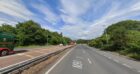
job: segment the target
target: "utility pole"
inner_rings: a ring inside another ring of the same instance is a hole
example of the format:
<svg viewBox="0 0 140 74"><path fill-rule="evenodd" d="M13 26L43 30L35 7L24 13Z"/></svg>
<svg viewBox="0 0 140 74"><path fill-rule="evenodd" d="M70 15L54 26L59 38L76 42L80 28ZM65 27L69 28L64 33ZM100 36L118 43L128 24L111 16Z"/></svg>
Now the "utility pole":
<svg viewBox="0 0 140 74"><path fill-rule="evenodd" d="M61 37L61 44L63 44L63 33L62 32L60 33Z"/></svg>
<svg viewBox="0 0 140 74"><path fill-rule="evenodd" d="M64 40L63 37L64 37L62 31L60 34L62 38L61 37L61 41L63 45L67 45L66 44L65 38Z"/></svg>
<svg viewBox="0 0 140 74"><path fill-rule="evenodd" d="M48 46L48 42L49 38L48 39L49 35L47 33L47 44Z"/></svg>
<svg viewBox="0 0 140 74"><path fill-rule="evenodd" d="M106 40L106 44L108 44L108 35L106 29L106 25L103 25L103 26L105 29L104 34L105 32Z"/></svg>

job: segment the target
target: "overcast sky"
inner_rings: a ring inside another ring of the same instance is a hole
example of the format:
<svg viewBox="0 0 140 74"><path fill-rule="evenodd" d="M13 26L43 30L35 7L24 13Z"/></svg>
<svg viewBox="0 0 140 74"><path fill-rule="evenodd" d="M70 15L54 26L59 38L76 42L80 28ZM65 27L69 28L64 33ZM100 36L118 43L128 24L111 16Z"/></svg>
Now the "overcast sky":
<svg viewBox="0 0 140 74"><path fill-rule="evenodd" d="M100 36L103 32L105 28L113 23L123 20L133 19L136 20L140 20L140 0L0 0L0 24L6 23L14 26L17 22L22 22L28 20L33 20L38 23L44 28L48 29L52 31L63 32L64 35L69 37L73 39L91 39Z"/></svg>

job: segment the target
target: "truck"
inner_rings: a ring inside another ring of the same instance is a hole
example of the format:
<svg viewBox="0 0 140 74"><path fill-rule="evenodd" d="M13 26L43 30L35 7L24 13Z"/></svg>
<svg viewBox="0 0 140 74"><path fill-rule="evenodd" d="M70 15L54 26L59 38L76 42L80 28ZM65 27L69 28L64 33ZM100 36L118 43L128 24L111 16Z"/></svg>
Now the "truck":
<svg viewBox="0 0 140 74"><path fill-rule="evenodd" d="M4 56L9 54L14 53L15 41L15 35L8 33L0 32L0 56Z"/></svg>

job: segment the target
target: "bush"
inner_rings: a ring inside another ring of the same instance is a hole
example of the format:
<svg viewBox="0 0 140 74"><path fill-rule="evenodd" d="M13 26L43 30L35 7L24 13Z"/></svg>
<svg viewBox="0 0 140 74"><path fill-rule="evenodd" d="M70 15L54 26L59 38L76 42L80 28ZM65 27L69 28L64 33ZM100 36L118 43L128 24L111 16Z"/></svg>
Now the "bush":
<svg viewBox="0 0 140 74"><path fill-rule="evenodd" d="M140 54L132 53L134 54L128 54L128 56L137 60L140 60Z"/></svg>
<svg viewBox="0 0 140 74"><path fill-rule="evenodd" d="M127 21L123 21L113 24L107 28L102 36L95 39L92 39L89 44L91 46L97 47L103 49L101 50L115 51L119 52L119 53L124 55L128 55L133 58L138 59L140 58L140 21L126 20Z"/></svg>

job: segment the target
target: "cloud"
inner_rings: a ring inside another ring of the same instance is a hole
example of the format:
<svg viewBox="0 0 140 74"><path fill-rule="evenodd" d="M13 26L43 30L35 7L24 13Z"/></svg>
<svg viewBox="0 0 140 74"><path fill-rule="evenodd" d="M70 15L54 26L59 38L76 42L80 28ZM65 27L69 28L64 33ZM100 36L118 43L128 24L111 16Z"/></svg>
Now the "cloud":
<svg viewBox="0 0 140 74"><path fill-rule="evenodd" d="M51 25L55 25L55 24L59 19L59 18L51 9L50 7L49 9L49 6L43 4L37 3L33 4L32 3L33 8L35 8L36 9L44 15L43 19L51 23L53 24Z"/></svg>
<svg viewBox="0 0 140 74"><path fill-rule="evenodd" d="M0 0L0 12L4 13L17 18L19 19L28 20L30 16L31 16L35 15L30 11L23 5L21 1L17 0Z"/></svg>
<svg viewBox="0 0 140 74"><path fill-rule="evenodd" d="M139 13L140 11L140 1L136 1L134 0L129 3L128 2L128 6L125 1L124 3L126 4L121 3L121 0L120 2L116 1L111 1L110 6L108 6L108 12L104 13L103 16L98 19L93 20L92 22L88 22L84 20L83 21L79 15L80 15L87 12L91 7L90 6L92 6L92 8L94 8L93 5L87 5L86 7L83 7L83 10L79 10L82 9L82 6L79 6L81 5L73 1L70 2L70 3L66 0L62 0L63 6L66 13L67 11L67 15L63 15L62 19L63 18L66 24L67 23L69 23L67 27L67 24L62 28L62 32L63 31L65 32L67 36L72 37L74 39L84 38L85 39L90 39L98 37L103 33L105 28L113 23L123 20L131 19L131 15L132 16L140 15ZM103 3L99 5L103 5L108 2L107 1L107 0L106 1L104 0L106 2L100 2ZM83 4L80 0L80 4L81 3L85 6L87 3L86 4L83 0ZM99 9L103 9L101 8L97 9L96 8L97 13ZM67 7L68 5L72 7L69 8ZM125 8L120 6L123 5L125 6ZM95 12L95 8L94 11ZM100 15L99 13L98 15ZM74 4L76 5L73 5ZM92 12L92 9L91 10ZM70 25L71 24L73 25Z"/></svg>
<svg viewBox="0 0 140 74"><path fill-rule="evenodd" d="M65 14L61 14L60 16L66 24L80 24L78 22L84 21L80 18L79 17L79 16L85 13L86 13L87 10L89 10L91 4L91 0L61 0L61 5L63 9L60 10Z"/></svg>
<svg viewBox="0 0 140 74"><path fill-rule="evenodd" d="M90 25L89 30L90 34L89 32L89 37L87 38L95 38L101 35L102 35L102 34L104 31L104 29L111 25L113 23L114 23L124 20L131 19L131 15L132 16L140 15L139 13L140 11L140 1L139 1L135 3L130 6L126 7L128 8L122 9L117 9L119 8L119 4L117 5L118 4L114 5L113 3L113 5L109 12L101 18L92 23L92 25ZM92 34L96 33L95 36ZM94 32L94 33L91 32L95 31Z"/></svg>
<svg viewBox="0 0 140 74"><path fill-rule="evenodd" d="M90 1L92 0L61 0L62 5L64 9L66 12L67 13L71 15L77 16L84 13L87 9L88 11L88 9L90 6Z"/></svg>
<svg viewBox="0 0 140 74"><path fill-rule="evenodd" d="M2 18L0 18L0 25L5 24L10 24L14 26L13 24L14 24L18 23L11 20Z"/></svg>
<svg viewBox="0 0 140 74"><path fill-rule="evenodd" d="M90 39L95 38L101 36L104 31L104 29L113 23L115 23L122 20L133 19L140 19L138 16L140 16L140 1L138 0L130 0L132 1L124 0L67 0L51 1L39 0L33 1L35 0L26 1L29 3L24 2L24 0L0 0L0 24L4 23L13 24L20 21L25 21L31 19L40 24L41 24L42 27L50 30L53 31L63 32L65 36L71 37L73 39L80 39L78 38L86 39Z"/></svg>
<svg viewBox="0 0 140 74"><path fill-rule="evenodd" d="M33 18L30 17L34 16L34 13L29 10L22 2L23 1L17 0L0 0L0 17L1 15L0 20L0 25L3 24L9 24L13 26L16 26L14 25L18 23L16 22L20 22L25 21Z"/></svg>
<svg viewBox="0 0 140 74"><path fill-rule="evenodd" d="M84 20L79 17L81 15L86 13L86 11L88 11L90 7L91 3L91 0L71 0L73 1L69 0L61 0L62 10L61 8L62 14L60 16L65 23L65 25L61 28L60 32L61 30L64 34L65 35L70 37L74 39L81 38L79 37L85 38L83 32L87 32L83 30L87 27L86 26Z"/></svg>
<svg viewBox="0 0 140 74"><path fill-rule="evenodd" d="M56 31L55 29L45 24L45 25L44 27L44 23L48 22L47 21L52 23L52 25L55 25L55 23L58 19L56 15L48 8L47 9L46 5L37 3L38 2L34 2L32 1L28 3L26 3L30 5L28 6L25 5L27 4L20 0L0 0L0 15L3 17L0 17L0 24L7 23L5 24L10 24L14 26L17 22L20 22L28 20L33 20L37 22L43 26L43 27L52 31ZM31 11L33 10L34 10L35 8L36 10L41 12L41 14L39 14L34 11ZM46 15L43 17L41 17L41 15ZM32 10L31 9L27 9L29 8L33 8L32 9Z"/></svg>

